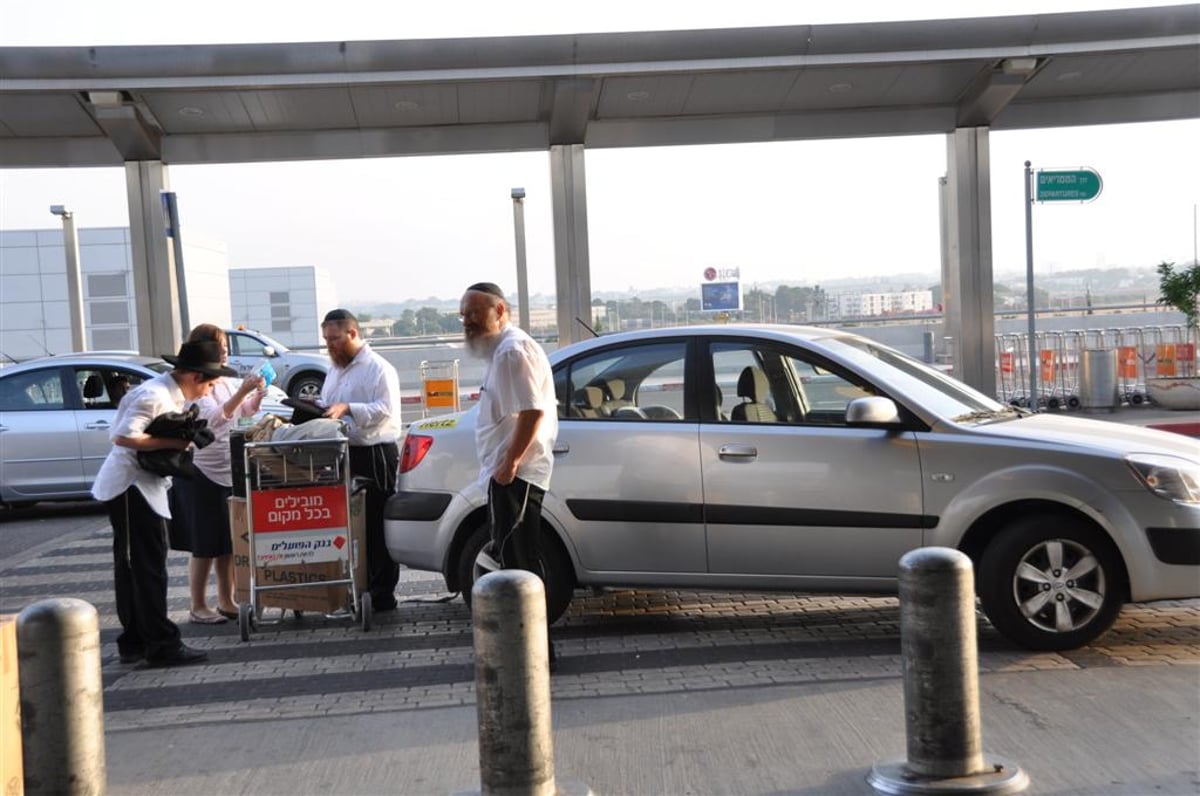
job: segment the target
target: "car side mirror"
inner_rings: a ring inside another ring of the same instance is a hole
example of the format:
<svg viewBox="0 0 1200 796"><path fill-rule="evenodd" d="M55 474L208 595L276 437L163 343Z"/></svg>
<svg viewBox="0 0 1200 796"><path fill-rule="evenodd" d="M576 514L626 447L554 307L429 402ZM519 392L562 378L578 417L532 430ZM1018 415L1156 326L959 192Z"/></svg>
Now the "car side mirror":
<svg viewBox="0 0 1200 796"><path fill-rule="evenodd" d="M902 423L898 408L891 399L877 396L857 398L850 402L846 410L846 424L853 426L896 426Z"/></svg>
<svg viewBox="0 0 1200 796"><path fill-rule="evenodd" d="M263 355L270 358L278 356L276 351L273 346L268 345L263 347Z"/></svg>

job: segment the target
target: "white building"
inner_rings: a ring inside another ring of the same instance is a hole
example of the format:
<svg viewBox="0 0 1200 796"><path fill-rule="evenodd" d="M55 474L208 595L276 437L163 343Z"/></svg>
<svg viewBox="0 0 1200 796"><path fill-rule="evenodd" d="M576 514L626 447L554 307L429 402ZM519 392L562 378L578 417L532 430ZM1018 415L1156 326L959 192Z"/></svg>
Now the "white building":
<svg viewBox="0 0 1200 796"><path fill-rule="evenodd" d="M64 237L61 227L49 229L0 231L0 351L9 358L20 359L72 351ZM133 350L137 348L137 320L132 268L132 247L128 227L78 229L80 267L85 319L84 342L88 350ZM228 326L230 319L227 254L224 244L207 239L185 228L182 232L185 281L190 325L205 322Z"/></svg>
<svg viewBox="0 0 1200 796"><path fill-rule="evenodd" d="M234 324L263 332L290 347L309 347L322 345L320 322L326 312L339 306L337 292L330 274L323 268L315 266L241 268L228 271L228 285Z"/></svg>
<svg viewBox="0 0 1200 796"><path fill-rule="evenodd" d="M837 295L837 308L839 317L863 317L902 314L913 314L931 311L933 307L932 290L885 293L846 293Z"/></svg>

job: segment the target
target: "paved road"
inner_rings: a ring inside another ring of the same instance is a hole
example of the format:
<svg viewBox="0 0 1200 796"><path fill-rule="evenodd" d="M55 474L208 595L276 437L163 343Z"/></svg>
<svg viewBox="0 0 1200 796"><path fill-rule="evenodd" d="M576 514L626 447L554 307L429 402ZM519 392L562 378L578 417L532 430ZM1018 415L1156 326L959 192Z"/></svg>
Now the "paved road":
<svg viewBox="0 0 1200 796"><path fill-rule="evenodd" d="M467 608L428 573L404 572L401 610L377 617L377 628L366 634L348 622L309 616L262 629L244 644L234 623L218 626L181 625L189 643L211 651L207 665L157 671L116 661L109 536L103 517L93 517L90 527L30 556L0 564L0 611L12 612L44 596L76 596L100 609L110 793L446 793L478 786L471 636ZM560 776L578 777L601 793L864 793L863 775L872 762L902 755L905 749L897 602L891 598L627 591L598 595L582 592L554 632L563 662L552 682ZM1031 771L1038 793L1198 793L1200 782L1200 599L1128 607L1110 633L1093 646L1060 655L1014 649L979 619L985 748L1015 760ZM186 556L172 555L170 607L179 622L186 617Z"/></svg>

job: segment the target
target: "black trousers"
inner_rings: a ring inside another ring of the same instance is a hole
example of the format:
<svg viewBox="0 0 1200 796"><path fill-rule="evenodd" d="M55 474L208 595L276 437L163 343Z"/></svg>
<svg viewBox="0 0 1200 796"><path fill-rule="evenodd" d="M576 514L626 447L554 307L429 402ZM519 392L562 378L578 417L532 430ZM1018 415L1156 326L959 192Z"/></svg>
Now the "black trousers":
<svg viewBox="0 0 1200 796"><path fill-rule="evenodd" d="M384 509L386 501L395 491L397 485L399 450L396 442L366 446L350 446L349 451L351 475L365 484L365 528L368 577L368 591L371 595L373 608L386 609L396 606L395 590L399 577L399 565L392 561L387 551L384 535Z"/></svg>
<svg viewBox="0 0 1200 796"><path fill-rule="evenodd" d="M123 629L117 640L119 652L127 654L145 653L149 659L172 652L181 645L180 629L167 615L167 520L154 512L136 486L132 486L120 496L105 503L113 530L114 582L118 617Z"/></svg>
<svg viewBox="0 0 1200 796"><path fill-rule="evenodd" d="M520 479L516 479L508 485L501 485L493 479L489 482L488 497L488 508L494 556L503 568L523 569L535 573L545 581L546 575L542 567L540 555L540 519L544 490Z"/></svg>

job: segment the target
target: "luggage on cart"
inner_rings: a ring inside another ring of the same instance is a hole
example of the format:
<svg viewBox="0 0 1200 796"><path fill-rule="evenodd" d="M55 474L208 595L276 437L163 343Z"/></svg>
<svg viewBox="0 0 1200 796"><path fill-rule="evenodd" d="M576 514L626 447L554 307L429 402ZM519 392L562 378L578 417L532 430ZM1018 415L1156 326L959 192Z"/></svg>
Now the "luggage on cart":
<svg viewBox="0 0 1200 796"><path fill-rule="evenodd" d="M235 576L240 606L239 624L243 641L263 623L263 608L272 607L294 611L299 618L305 611L351 617L366 631L372 626L371 596L366 591L365 495L352 495L347 440L340 435L335 438L291 439L241 443L246 496L230 498L231 525L234 533Z"/></svg>

